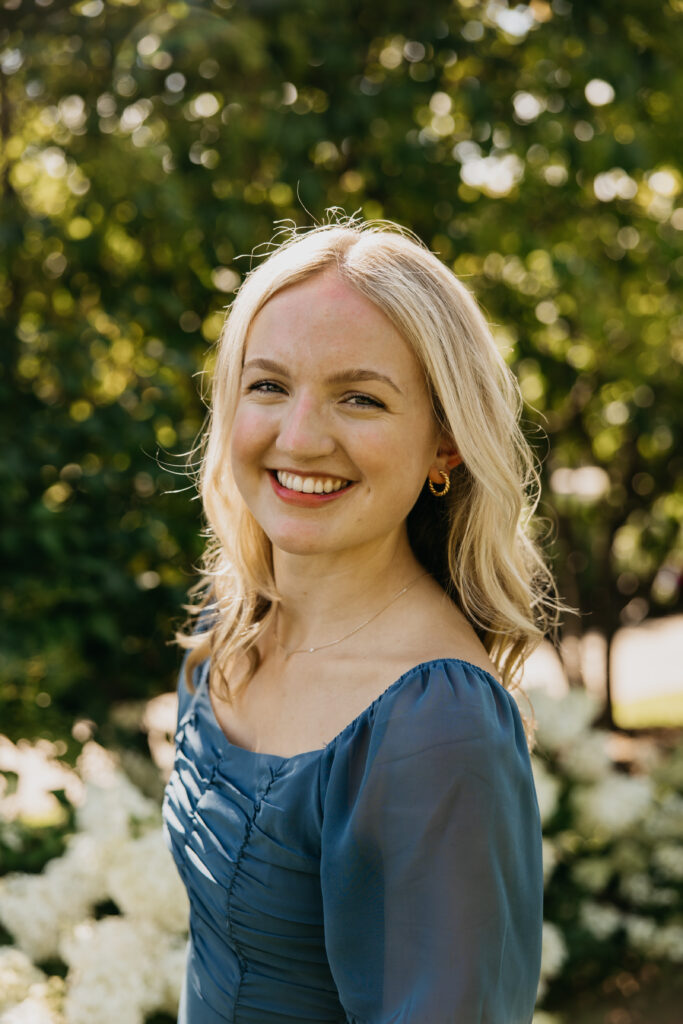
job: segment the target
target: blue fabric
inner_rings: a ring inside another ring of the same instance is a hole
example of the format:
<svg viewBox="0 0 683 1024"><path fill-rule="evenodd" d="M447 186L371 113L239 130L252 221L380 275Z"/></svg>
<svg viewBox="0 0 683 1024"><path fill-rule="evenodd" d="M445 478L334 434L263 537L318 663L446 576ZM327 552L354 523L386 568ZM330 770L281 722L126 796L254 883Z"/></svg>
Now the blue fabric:
<svg viewBox="0 0 683 1024"><path fill-rule="evenodd" d="M458 659L441 659L416 666L395 682L324 748L287 758L248 750L230 743L217 723L208 695L208 661L194 671L195 694L189 694L180 671L175 765L164 795L164 832L190 899L190 939L178 1024L513 1024L530 1024L539 979L543 896L540 819L523 727L513 697L485 670Z"/></svg>

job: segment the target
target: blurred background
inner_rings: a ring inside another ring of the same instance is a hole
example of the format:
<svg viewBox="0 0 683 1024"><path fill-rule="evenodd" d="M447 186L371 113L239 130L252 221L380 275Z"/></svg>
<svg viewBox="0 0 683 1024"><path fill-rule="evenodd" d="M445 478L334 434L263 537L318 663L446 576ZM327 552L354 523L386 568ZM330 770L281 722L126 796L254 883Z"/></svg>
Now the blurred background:
<svg viewBox="0 0 683 1024"><path fill-rule="evenodd" d="M201 513L183 466L203 421L202 382L232 294L281 221L302 225L325 219L327 208L397 221L415 231L474 290L525 396L524 429L542 464L544 544L562 595L581 614L566 617L556 648L547 643L530 659L524 676L541 725L534 763L546 837L546 927L538 1023L680 1024L683 986L683 612L682 608L683 228L680 110L683 81L683 0L529 0L435 0L421 6L401 0L179 0L161 5L150 0L0 0L0 319L2 326L0 500L0 717L0 980L1 1024L30 1021L101 1024L173 1019L185 921L163 918L175 881L150 896L165 870L158 815L163 783L171 768L178 650L170 643L201 548ZM130 976L152 962L157 986L144 977L132 995ZM169 939L159 983L159 934L144 930L154 922Z"/></svg>

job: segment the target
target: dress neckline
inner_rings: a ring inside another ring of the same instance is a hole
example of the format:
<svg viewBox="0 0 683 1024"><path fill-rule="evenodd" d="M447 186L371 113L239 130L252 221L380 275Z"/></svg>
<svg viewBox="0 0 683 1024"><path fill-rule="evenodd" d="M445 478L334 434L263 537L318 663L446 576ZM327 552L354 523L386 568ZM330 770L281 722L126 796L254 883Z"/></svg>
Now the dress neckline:
<svg viewBox="0 0 683 1024"><path fill-rule="evenodd" d="M230 751L247 757L284 763L315 756L320 757L330 748L348 731L355 727L359 721L371 713L384 698L404 683L406 679L430 667L443 664L455 664L475 670L496 686L505 689L500 682L486 669L465 659L445 657L427 660L416 665L409 669L393 682L351 721L345 726L326 744L322 747L289 755L282 755L251 750L230 740L222 728L215 713L211 699L209 683L209 658L201 665L201 675L197 690L197 698L205 701L208 720L222 743Z"/></svg>

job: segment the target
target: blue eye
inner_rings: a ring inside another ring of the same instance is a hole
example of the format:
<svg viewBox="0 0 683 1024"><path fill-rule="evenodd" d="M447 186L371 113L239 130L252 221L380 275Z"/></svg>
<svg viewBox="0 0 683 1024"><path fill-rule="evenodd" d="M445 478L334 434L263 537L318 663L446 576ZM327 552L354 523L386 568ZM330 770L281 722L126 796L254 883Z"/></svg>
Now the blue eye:
<svg viewBox="0 0 683 1024"><path fill-rule="evenodd" d="M247 391L250 392L277 393L283 390L282 385L272 381L266 380L258 381L248 386Z"/></svg>
<svg viewBox="0 0 683 1024"><path fill-rule="evenodd" d="M385 408L384 404L378 400L364 394L359 393L348 396L345 400L360 407L377 408Z"/></svg>

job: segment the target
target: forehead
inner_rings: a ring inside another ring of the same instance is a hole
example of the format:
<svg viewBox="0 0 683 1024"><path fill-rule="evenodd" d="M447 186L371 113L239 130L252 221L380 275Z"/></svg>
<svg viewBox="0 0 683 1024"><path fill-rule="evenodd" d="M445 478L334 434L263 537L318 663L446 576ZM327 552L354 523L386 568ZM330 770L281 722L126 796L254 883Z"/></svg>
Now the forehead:
<svg viewBox="0 0 683 1024"><path fill-rule="evenodd" d="M264 305L252 322L247 337L244 357L286 357L294 364L311 368L320 364L329 366L331 361L348 363L348 368L371 365L380 370L390 369L404 377L423 377L418 361L410 345L380 308L347 283L333 270L326 270L279 292Z"/></svg>

